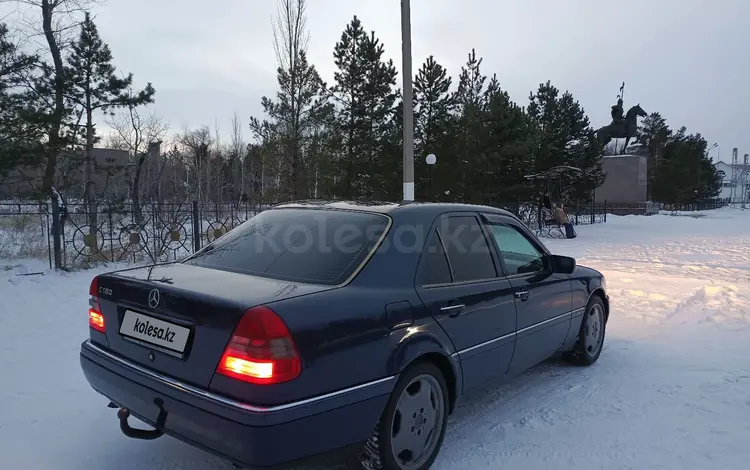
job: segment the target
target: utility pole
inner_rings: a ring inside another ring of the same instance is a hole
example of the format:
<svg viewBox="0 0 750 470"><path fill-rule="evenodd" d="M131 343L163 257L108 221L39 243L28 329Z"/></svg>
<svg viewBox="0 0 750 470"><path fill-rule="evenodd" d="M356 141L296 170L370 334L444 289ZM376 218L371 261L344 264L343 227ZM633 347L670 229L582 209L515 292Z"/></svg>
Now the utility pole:
<svg viewBox="0 0 750 470"><path fill-rule="evenodd" d="M403 93L403 201L413 201L415 192L414 183L414 140L412 65L411 38L410 9L410 0L401 0L402 58Z"/></svg>

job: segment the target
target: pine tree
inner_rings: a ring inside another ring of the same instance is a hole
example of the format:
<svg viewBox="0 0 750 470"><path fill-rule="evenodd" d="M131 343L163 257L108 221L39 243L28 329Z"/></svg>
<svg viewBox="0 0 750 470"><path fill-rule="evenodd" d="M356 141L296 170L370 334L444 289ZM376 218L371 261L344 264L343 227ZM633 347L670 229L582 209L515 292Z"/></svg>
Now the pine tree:
<svg viewBox="0 0 750 470"><path fill-rule="evenodd" d="M35 100L31 91L22 87L25 78L34 72L38 58L20 52L10 39L7 26L0 22L0 176L4 176L11 170L21 166L32 165L40 162L43 156L43 142L46 125L46 114L35 106Z"/></svg>
<svg viewBox="0 0 750 470"><path fill-rule="evenodd" d="M455 157L451 132L455 127L452 113L454 106L454 97L450 91L452 80L445 68L435 61L434 57L430 55L417 73L414 83L415 145L415 175L417 179L417 193L427 196L427 200L434 200L444 187L439 182L449 180L457 163ZM438 161L431 170L425 162L424 157L431 153L436 155ZM433 194L429 194L430 182L430 171L434 172L432 176L433 182Z"/></svg>
<svg viewBox="0 0 750 470"><path fill-rule="evenodd" d="M360 170L361 164L360 160L366 135L364 118L367 112L362 95L366 78L364 55L361 50L366 39L366 34L359 19L355 16L342 34L340 41L334 46L334 62L338 70L334 74L335 84L331 91L337 101L337 122L341 137L341 146L342 154L339 158L340 172L334 176L334 181L340 189L336 192L346 197L353 197L362 190L355 189L355 183Z"/></svg>
<svg viewBox="0 0 750 470"><path fill-rule="evenodd" d="M454 170L457 174L454 185L449 190L454 200L467 201L469 196L468 186L473 172L478 171L478 164L486 147L486 136L484 132L484 88L487 78L481 71L482 58L478 58L473 48L464 67L462 67L455 99L457 115L456 137L457 147L456 151L457 165Z"/></svg>
<svg viewBox="0 0 750 470"><path fill-rule="evenodd" d="M536 126L523 109L512 101L508 93L501 89L497 77L493 76L485 92L486 112L484 120L486 125L487 147L482 166L475 175L476 183L471 186L478 188L478 192L490 200L499 203L511 202L519 198L531 196L525 182L525 175L529 174L534 165L534 153L537 142Z"/></svg>
<svg viewBox="0 0 750 470"><path fill-rule="evenodd" d="M90 213L89 222L92 228L96 225L95 202L95 189L93 181L95 166L92 155L95 139L94 111L106 112L115 107L134 107L153 102L154 89L150 83L141 91L132 91L133 75L130 74L123 78L117 76L115 67L112 63L113 58L109 47L100 37L96 25L87 11L82 23L79 38L71 47L71 51L67 58L66 78L70 81L66 96L82 109L86 119L85 132L86 136L85 171L86 184L85 199Z"/></svg>
<svg viewBox="0 0 750 470"><path fill-rule="evenodd" d="M386 198L392 190L392 177L388 177L400 160L398 156L385 154L383 150L391 150L389 143L393 135L396 102L399 95L395 88L397 74L393 61L383 62L384 48L372 31L368 36L356 15L346 28L334 49L335 64L338 70L334 74L335 84L331 91L338 104L338 126L341 132L343 147L342 164L343 170L337 182L343 196L359 198Z"/></svg>
<svg viewBox="0 0 750 470"><path fill-rule="evenodd" d="M687 134L686 128L682 127L671 137L662 149L660 165L655 169L653 193L654 199L660 202L675 204L688 204L706 201L716 197L719 193L721 181L716 169L707 155L707 143L700 134Z"/></svg>
<svg viewBox="0 0 750 470"><path fill-rule="evenodd" d="M536 171L546 171L555 166L566 165L576 167L582 171L581 175L562 182L564 195L570 201L587 201L592 197L594 189L604 181L601 163L602 151L588 118L580 105L568 91L560 95L560 91L549 82L541 83L536 94L530 94L530 103L527 109L530 117L536 122L540 132L539 144L535 161Z"/></svg>
<svg viewBox="0 0 750 470"><path fill-rule="evenodd" d="M280 166L283 173L284 185L291 199L297 199L305 190L304 149L315 127L323 108L327 104L321 94L322 82L315 67L308 63L305 52L300 52L293 63L293 69L278 68L277 77L280 88L276 95L276 101L264 96L261 103L265 113L270 119L263 121L251 117L250 127L256 134L261 133L264 126L271 126L282 148Z"/></svg>
<svg viewBox="0 0 750 470"><path fill-rule="evenodd" d="M661 160L662 153L664 148L669 141L672 135L672 131L667 124L665 119L657 111L646 117L642 122L638 130L638 141L646 153L648 161L647 163L648 183L648 198L651 199L655 175Z"/></svg>

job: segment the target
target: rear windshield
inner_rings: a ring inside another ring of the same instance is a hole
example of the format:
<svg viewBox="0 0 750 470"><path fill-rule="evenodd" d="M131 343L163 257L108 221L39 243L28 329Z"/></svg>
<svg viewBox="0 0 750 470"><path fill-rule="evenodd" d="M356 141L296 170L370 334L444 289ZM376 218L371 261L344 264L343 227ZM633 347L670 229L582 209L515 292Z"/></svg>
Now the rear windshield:
<svg viewBox="0 0 750 470"><path fill-rule="evenodd" d="M386 230L389 220L385 215L337 210L303 209L277 209L262 212L233 230L204 249L185 260L187 264L296 282L332 285L340 284L348 279L366 259Z"/></svg>

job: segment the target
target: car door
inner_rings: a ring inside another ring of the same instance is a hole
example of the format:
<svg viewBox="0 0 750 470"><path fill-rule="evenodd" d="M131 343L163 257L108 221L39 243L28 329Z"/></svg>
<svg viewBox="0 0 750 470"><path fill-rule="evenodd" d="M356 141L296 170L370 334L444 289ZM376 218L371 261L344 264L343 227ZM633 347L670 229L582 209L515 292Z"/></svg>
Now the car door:
<svg viewBox="0 0 750 470"><path fill-rule="evenodd" d="M517 317L516 344L509 371L512 374L520 372L554 355L566 340L571 320L572 296L570 277L564 274L554 274L545 269L542 257L549 253L523 225L513 218L494 215L490 216L484 215L483 220L488 231L492 237L508 281L513 286Z"/></svg>
<svg viewBox="0 0 750 470"><path fill-rule="evenodd" d="M513 290L510 281L499 274L499 262L476 214L472 213L446 214L432 227L420 260L415 287L425 306L450 337L454 345L462 367L464 380L464 389L468 390L506 373L513 354L516 318Z"/></svg>

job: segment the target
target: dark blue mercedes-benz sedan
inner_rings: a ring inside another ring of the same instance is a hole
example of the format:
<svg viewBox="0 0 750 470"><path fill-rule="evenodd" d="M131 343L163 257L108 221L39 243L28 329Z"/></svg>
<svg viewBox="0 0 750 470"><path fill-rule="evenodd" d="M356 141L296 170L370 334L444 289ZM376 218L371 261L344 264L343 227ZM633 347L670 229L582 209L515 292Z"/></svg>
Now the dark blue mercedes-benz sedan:
<svg viewBox="0 0 750 470"><path fill-rule="evenodd" d="M603 274L578 265L572 258L552 254L513 214L492 207L430 203L372 204L315 201L285 204L266 210L181 262L123 270L98 276L90 283L89 338L81 346L80 362L88 382L116 408L120 427L129 438L152 439L166 434L226 458L243 467L277 467L321 457L356 457L365 469L422 470L430 468L441 447L450 413L468 390L491 381L502 381L560 352L577 364L592 365L601 354L610 304ZM131 414L155 429L139 429L129 424Z"/></svg>

